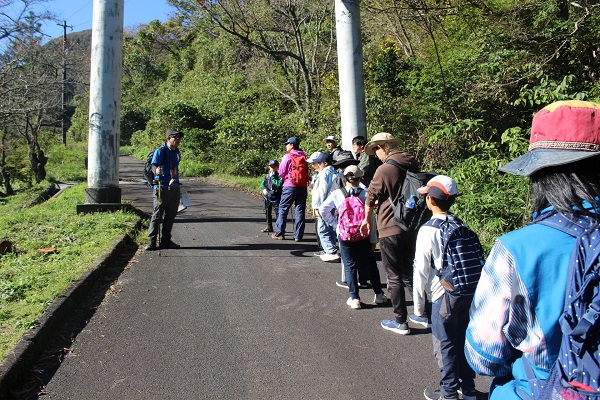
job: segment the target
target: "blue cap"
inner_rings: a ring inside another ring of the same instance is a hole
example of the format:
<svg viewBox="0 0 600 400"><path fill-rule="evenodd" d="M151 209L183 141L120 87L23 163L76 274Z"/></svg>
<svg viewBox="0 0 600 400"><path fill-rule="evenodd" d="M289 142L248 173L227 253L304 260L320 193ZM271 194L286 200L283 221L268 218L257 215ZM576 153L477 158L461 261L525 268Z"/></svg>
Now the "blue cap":
<svg viewBox="0 0 600 400"><path fill-rule="evenodd" d="M272 166L279 165L279 162L277 160L273 159L274 160L270 160L268 163L269 166Z"/></svg>
<svg viewBox="0 0 600 400"><path fill-rule="evenodd" d="M317 151L317 152L312 153L310 157L307 160L308 163L318 163L327 162L329 159L329 153L325 152L321 152Z"/></svg>
<svg viewBox="0 0 600 400"><path fill-rule="evenodd" d="M295 137L291 137L283 144L292 144L296 146L299 146L300 142L300 140L299 138L294 136Z"/></svg>

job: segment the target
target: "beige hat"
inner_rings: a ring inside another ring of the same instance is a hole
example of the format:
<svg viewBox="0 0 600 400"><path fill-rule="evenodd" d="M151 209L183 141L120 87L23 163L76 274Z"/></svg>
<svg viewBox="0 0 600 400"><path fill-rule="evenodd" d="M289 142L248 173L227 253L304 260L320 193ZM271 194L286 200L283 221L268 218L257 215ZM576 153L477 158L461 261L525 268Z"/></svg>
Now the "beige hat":
<svg viewBox="0 0 600 400"><path fill-rule="evenodd" d="M344 176L351 175L352 175L357 178L363 177L363 171L356 165L351 165L347 167L346 167L343 173Z"/></svg>
<svg viewBox="0 0 600 400"><path fill-rule="evenodd" d="M386 132L381 132L374 135L371 139L366 145L364 150L367 155L374 155L375 153L374 147L378 145L390 143L400 143L402 139L396 138L391 134Z"/></svg>

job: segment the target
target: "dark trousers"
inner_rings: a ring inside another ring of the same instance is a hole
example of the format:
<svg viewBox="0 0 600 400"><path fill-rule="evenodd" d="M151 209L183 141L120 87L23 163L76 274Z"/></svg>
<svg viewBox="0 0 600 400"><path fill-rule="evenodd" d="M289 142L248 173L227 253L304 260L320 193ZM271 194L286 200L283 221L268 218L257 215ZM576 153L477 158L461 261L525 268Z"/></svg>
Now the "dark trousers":
<svg viewBox="0 0 600 400"><path fill-rule="evenodd" d="M362 267L363 273L363 278L370 280L374 294L382 293L380 277L376 262L375 257L371 248L371 244L368 238L355 242L343 241L338 237L339 248L345 269L346 282L348 283L350 297L354 299L359 298L358 275L359 268Z"/></svg>
<svg viewBox="0 0 600 400"><path fill-rule="evenodd" d="M305 226L305 216L307 193L307 187L295 187L283 186L276 224L275 233L278 237L286 233L286 222L288 213L293 203L295 206L295 215L294 238L297 239L302 239L304 234Z"/></svg>
<svg viewBox="0 0 600 400"><path fill-rule="evenodd" d="M407 321L407 309L405 291L406 286L412 293L413 271L413 263L415 250L416 232L403 232L402 234L380 238L380 248L382 259L382 264L387 277L389 297L392 303L394 316L397 322L402 323Z"/></svg>
<svg viewBox="0 0 600 400"><path fill-rule="evenodd" d="M263 207L265 212L266 218L267 226L272 229L273 227L273 212L274 212L277 219L278 211L278 203L273 203L267 200L268 199L262 199L264 200Z"/></svg>
<svg viewBox="0 0 600 400"><path fill-rule="evenodd" d="M464 351L466 331L469 320L469 310L472 300L472 296L458 298L452 305L451 297L446 294L432 304L431 320L432 326L432 338L434 351L441 373L440 386L442 395L452 396L456 394L458 389L462 389L464 392L474 390L475 373L468 364Z"/></svg>
<svg viewBox="0 0 600 400"><path fill-rule="evenodd" d="M159 202L158 194L158 190L154 189L153 203L154 207L149 227L149 231L148 235L151 242L156 242L160 229L161 233L160 241L164 243L171 240L171 233L173 225L178 209L180 201L180 188L161 188L161 196ZM160 226L162 221L162 230Z"/></svg>

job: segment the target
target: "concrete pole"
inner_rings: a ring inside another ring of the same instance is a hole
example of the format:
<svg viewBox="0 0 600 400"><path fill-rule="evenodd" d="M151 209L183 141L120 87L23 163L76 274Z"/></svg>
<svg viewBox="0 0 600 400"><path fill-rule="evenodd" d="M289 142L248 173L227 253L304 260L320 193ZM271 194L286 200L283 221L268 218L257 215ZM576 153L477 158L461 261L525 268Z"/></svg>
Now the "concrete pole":
<svg viewBox="0 0 600 400"><path fill-rule="evenodd" d="M93 14L90 89L88 154L88 188L86 192L86 204L121 204L121 191L118 178L119 172L119 152L121 89L123 26L124 0L93 0Z"/></svg>
<svg viewBox="0 0 600 400"><path fill-rule="evenodd" d="M360 0L335 0L338 63L342 141L342 148L346 150L352 150L351 140L357 136L363 136L368 139L366 133L366 120L363 65L363 57L360 28Z"/></svg>

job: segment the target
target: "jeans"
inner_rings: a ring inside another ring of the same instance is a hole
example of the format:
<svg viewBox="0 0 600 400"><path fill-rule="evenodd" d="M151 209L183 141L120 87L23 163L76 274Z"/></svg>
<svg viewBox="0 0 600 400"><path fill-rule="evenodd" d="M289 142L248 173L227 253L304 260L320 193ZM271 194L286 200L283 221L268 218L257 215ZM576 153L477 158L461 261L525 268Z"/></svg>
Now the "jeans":
<svg viewBox="0 0 600 400"><path fill-rule="evenodd" d="M475 373L469 365L465 357L464 348L466 331L469 320L469 310L472 300L471 296L458 298L450 310L448 301L450 296L446 294L432 304L431 318L432 326L432 335L434 354L438 362L441 374L440 385L442 395L452 396L456 394L459 388L465 392L474 390Z"/></svg>
<svg viewBox="0 0 600 400"><path fill-rule="evenodd" d="M275 235L278 236L285 234L286 223L288 212L293 204L295 204L295 215L294 238L297 239L302 239L304 234L305 226L305 216L307 193L307 187L294 187L284 186L282 190L275 230Z"/></svg>
<svg viewBox="0 0 600 400"><path fill-rule="evenodd" d="M161 200L158 199L158 189L154 189L153 203L154 207L149 227L149 231L148 235L151 242L156 242L157 238L160 232L160 242L165 243L170 241L172 228L178 209L180 201L180 187L175 188L161 188ZM162 230L160 226L162 222Z"/></svg>
<svg viewBox="0 0 600 400"><path fill-rule="evenodd" d="M405 288L406 286L412 293L413 266L416 238L416 232L404 232L400 234L388 237L380 238L380 247L383 267L387 277L389 297L392 303L394 316L398 323L403 323L407 321L407 310Z"/></svg>
<svg viewBox="0 0 600 400"><path fill-rule="evenodd" d="M320 244L324 251L328 254L332 254L337 253L338 249L335 244L336 236L335 228L326 223L321 217L317 217L317 233L320 240Z"/></svg>
<svg viewBox="0 0 600 400"><path fill-rule="evenodd" d="M371 282L372 287L375 294L382 293L381 282L374 254L371 248L371 244L368 238L355 242L343 241L338 237L340 253L345 269L345 277L348 284L351 299L359 299L358 279L357 274L359 265L363 265L365 271L368 275L367 277Z"/></svg>

